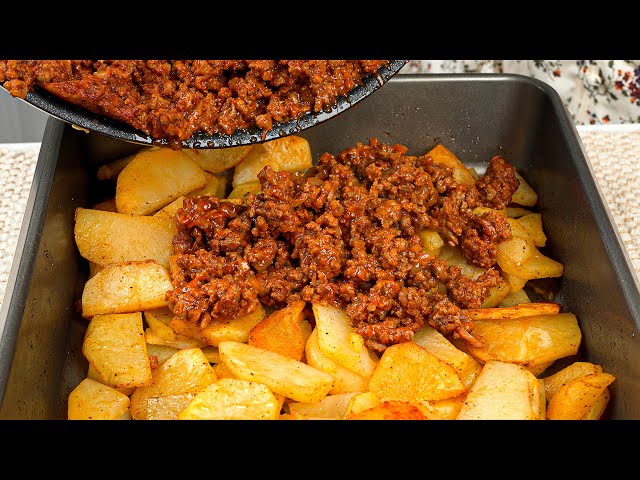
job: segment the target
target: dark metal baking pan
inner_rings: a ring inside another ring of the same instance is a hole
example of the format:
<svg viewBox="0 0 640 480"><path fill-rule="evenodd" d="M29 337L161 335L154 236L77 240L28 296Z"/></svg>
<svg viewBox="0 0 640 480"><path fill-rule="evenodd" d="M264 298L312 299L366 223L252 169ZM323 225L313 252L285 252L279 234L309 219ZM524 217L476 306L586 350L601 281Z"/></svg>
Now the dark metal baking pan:
<svg viewBox="0 0 640 480"><path fill-rule="evenodd" d="M324 151L335 152L376 135L381 141L405 144L411 152L422 153L440 140L467 163L482 169L493 155L500 152L522 172L539 194L539 204L549 242L549 254L564 263L565 270L556 299L566 311L576 313L583 335L579 358L600 364L615 377L607 419L640 419L640 296L637 280L597 186L578 135L556 92L544 83L519 75L400 75L390 80L383 88L333 119L301 132L309 140L316 158ZM79 257L73 241L73 209L99 200L95 180L95 166L140 147L95 133L85 134L58 120L50 119L47 126L23 225L0 316L0 418L66 418L66 396L85 375L87 366L80 350L86 323L73 309L87 275L87 263Z"/></svg>
<svg viewBox="0 0 640 480"><path fill-rule="evenodd" d="M274 123L273 127L264 136L259 128L237 130L232 135L220 134L207 134L203 132L197 132L188 139L181 142L182 148L219 148L257 143L296 133L328 120L354 105L383 85L406 64L407 60L391 60L388 64L380 67L376 73L365 76L361 83L344 96L340 96L333 107L317 112L310 112L295 120ZM92 112L64 101L42 89L36 89L25 97L24 101L53 116L76 126L108 136L138 144L163 146L168 144L167 139L155 139L151 136L122 122Z"/></svg>

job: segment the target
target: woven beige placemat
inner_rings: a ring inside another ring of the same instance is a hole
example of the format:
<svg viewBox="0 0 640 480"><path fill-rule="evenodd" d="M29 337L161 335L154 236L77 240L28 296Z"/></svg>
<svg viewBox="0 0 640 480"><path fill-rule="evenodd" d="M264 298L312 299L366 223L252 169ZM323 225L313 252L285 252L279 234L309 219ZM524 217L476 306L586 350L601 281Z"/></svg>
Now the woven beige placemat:
<svg viewBox="0 0 640 480"><path fill-rule="evenodd" d="M636 272L640 276L640 203L635 196L640 193L640 128L618 130L614 129L594 129L577 127L599 184ZM17 145L0 146L0 307L3 299L27 200L31 185L39 148L37 144L26 144L21 146Z"/></svg>

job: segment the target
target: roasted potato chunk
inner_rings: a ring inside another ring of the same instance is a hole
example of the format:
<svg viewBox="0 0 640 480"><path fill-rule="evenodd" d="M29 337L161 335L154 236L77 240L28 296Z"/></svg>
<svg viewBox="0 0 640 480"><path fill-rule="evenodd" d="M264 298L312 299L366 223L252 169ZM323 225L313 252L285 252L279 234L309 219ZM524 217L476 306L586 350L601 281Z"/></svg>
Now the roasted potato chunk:
<svg viewBox="0 0 640 480"><path fill-rule="evenodd" d="M118 420L129 408L130 402L129 398L125 395L112 388L90 379L86 377L70 394L68 400L68 409L67 418L70 420Z"/></svg>

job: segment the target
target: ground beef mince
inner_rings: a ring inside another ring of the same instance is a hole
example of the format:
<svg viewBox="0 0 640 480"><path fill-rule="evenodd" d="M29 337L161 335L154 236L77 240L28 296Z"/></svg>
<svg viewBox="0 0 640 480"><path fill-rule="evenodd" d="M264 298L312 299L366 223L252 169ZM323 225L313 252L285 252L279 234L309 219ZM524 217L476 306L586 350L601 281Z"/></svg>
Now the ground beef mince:
<svg viewBox="0 0 640 480"><path fill-rule="evenodd" d="M405 146L383 144L372 138L368 145L359 144L335 156L325 152L315 167L305 173L275 172L267 166L258 174L263 193L249 194L241 206L206 196L187 198L177 216L177 230L170 270L175 289L166 295L170 307L176 315L203 326L250 313L259 303L279 309L296 300L334 305L345 310L368 346L379 353L392 344L407 341L425 322L446 335L479 344L472 335L473 323L460 309L480 307L492 288L503 281L495 267L496 244L512 236L506 217L493 210L473 213L475 207L505 208L518 186L514 168L500 157L492 158L485 175L474 185L456 184L450 167L435 164L430 156L408 156ZM459 269L423 251L418 233L423 229L437 230L450 245L458 245L469 262L485 267L485 272L474 280L462 275Z"/></svg>
<svg viewBox="0 0 640 480"><path fill-rule="evenodd" d="M311 111L317 112L332 107L339 96L344 95L361 83L364 77L375 72L389 61L379 60L90 60L0 60L0 80L12 95L23 98L37 86L69 102L99 114L122 121L158 139L169 139L173 144L188 139L195 132L232 134L236 129L248 129L256 126L266 132L271 129L273 123L291 120Z"/></svg>

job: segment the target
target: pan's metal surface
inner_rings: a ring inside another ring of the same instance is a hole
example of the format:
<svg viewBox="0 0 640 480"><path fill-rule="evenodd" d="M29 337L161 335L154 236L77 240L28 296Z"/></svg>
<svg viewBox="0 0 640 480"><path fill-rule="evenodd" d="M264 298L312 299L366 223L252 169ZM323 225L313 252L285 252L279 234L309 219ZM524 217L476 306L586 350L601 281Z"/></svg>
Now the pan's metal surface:
<svg viewBox="0 0 640 480"><path fill-rule="evenodd" d="M182 148L219 148L257 143L296 133L328 120L354 105L383 85L406 64L407 60L391 60L388 64L380 68L376 75L367 75L362 82L345 96L339 97L335 105L326 111L310 112L295 120L275 123L263 138L261 129L239 130L231 135L197 132L189 139L182 142ZM143 145L167 145L167 139L158 140L126 124L94 113L66 102L41 89L28 93L24 101L57 118L76 126L111 137Z"/></svg>
<svg viewBox="0 0 640 480"><path fill-rule="evenodd" d="M539 194L539 205L549 242L548 253L566 265L556 300L578 317L583 335L579 358L598 363L615 376L608 419L640 419L640 296L638 282L598 188L577 133L556 92L540 81L516 75L399 75L389 81L385 87L331 121L301 132L309 141L316 158L326 150L333 153L374 136L384 141L406 144L411 153L423 153L439 140L454 151L464 162L483 170L493 154L501 153L519 169ZM99 200L94 176L96 165L128 153L137 146L92 133L87 136L52 118L46 131L17 254L7 289L7 298L0 312L0 418L65 418L67 394L86 374L87 365L80 350L86 322L72 309L87 276L87 263L78 256L73 243L73 209Z"/></svg>

